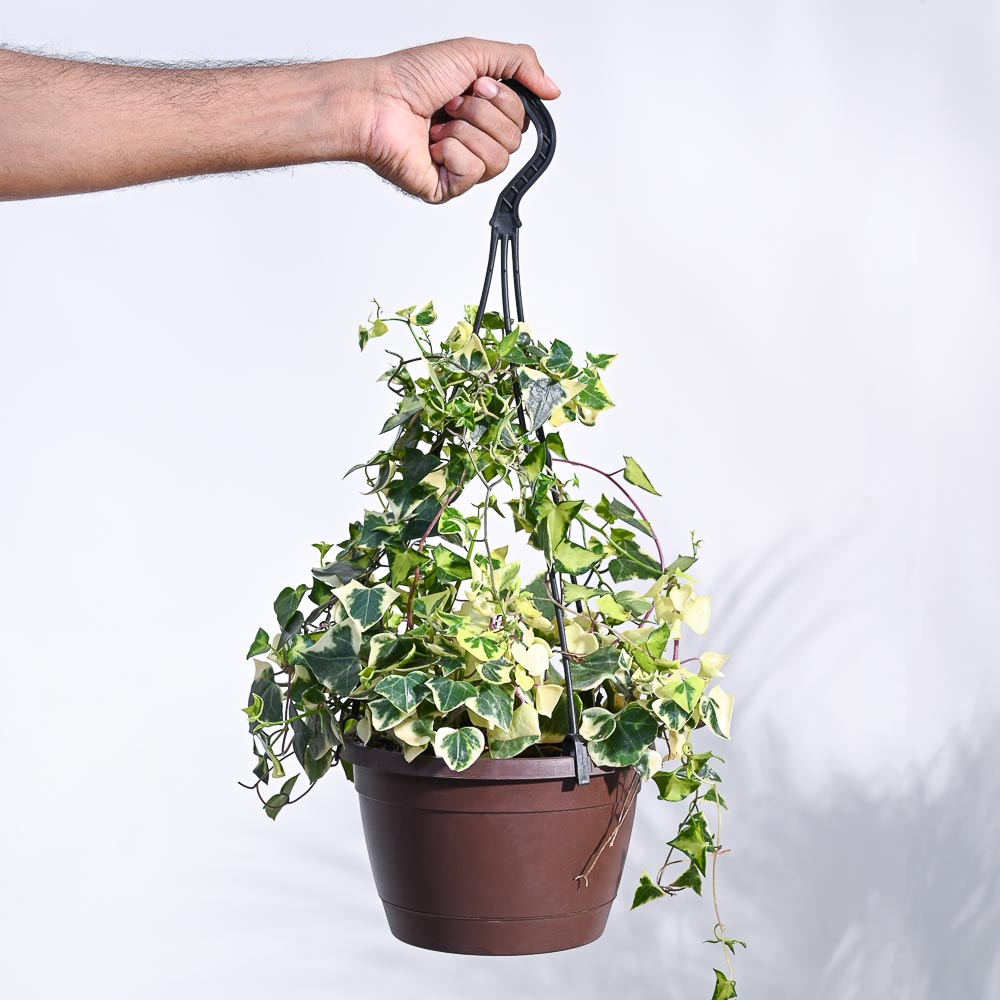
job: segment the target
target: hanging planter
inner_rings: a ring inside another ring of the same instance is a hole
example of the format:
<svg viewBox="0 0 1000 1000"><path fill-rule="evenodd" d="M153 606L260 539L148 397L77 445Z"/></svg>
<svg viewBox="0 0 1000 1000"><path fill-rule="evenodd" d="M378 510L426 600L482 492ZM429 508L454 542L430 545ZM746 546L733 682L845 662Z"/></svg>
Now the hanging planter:
<svg viewBox="0 0 1000 1000"><path fill-rule="evenodd" d="M726 657L707 649L689 654L686 643L707 631L711 606L690 575L700 543L670 561L636 496L658 493L634 457L607 472L567 451L561 434L590 426L613 404L603 379L615 355L587 352L581 357L564 340L538 341L524 321L519 262L519 200L550 162L555 142L553 123L541 101L512 81L538 134L538 150L500 196L492 220L487 275L479 302L437 344L430 330L438 319L431 303L385 316L380 307L359 332L360 347L398 327L405 337L380 380L397 399L381 431L390 442L350 472L364 472L372 505L339 545L315 543L320 557L309 582L283 589L274 603L278 631L259 630L249 652L256 669L247 708L256 759L254 788L272 819L337 765L355 783L377 888L395 937L422 948L474 954L528 954L577 947L600 937L619 886L640 785L651 779L661 799L679 810L677 831L655 876L643 872L632 907L689 889L699 894L709 874L717 921L711 942L721 947L727 968L715 970L714 1000L736 996L729 963L737 941L726 936L714 895L724 807L715 753L692 745L696 729L728 740L733 700L717 683ZM501 530L527 542L524 555L539 562L533 579L498 539ZM485 309L498 255L503 311ZM602 486L600 496L577 496L578 475ZM293 757L309 783L297 796L298 775L284 773ZM516 321L510 311L511 272Z"/></svg>
<svg viewBox="0 0 1000 1000"><path fill-rule="evenodd" d="M409 944L440 951L488 955L512 955L564 950L592 942L602 934L623 870L634 813L629 807L640 780L634 769L595 769L588 784L576 784L572 760L563 756L495 760L481 757L465 771L454 772L441 760L424 756L408 764L400 753L370 748L347 740L342 757L352 765L375 882L393 934ZM586 882L579 878L603 848L603 855Z"/></svg>

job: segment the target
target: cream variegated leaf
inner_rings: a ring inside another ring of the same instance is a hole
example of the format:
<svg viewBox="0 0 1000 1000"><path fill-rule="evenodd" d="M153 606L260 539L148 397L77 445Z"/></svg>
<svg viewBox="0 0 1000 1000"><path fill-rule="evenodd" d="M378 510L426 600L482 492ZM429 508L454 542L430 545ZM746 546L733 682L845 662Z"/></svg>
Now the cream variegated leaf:
<svg viewBox="0 0 1000 1000"><path fill-rule="evenodd" d="M727 654L722 654L715 652L707 651L699 657L700 667L700 675L708 680L719 676L723 676L721 668L729 658Z"/></svg>
<svg viewBox="0 0 1000 1000"><path fill-rule="evenodd" d="M652 749L646 749L640 755L634 766L644 780L650 778L655 774L659 772L662 765L662 758L660 754Z"/></svg>
<svg viewBox="0 0 1000 1000"><path fill-rule="evenodd" d="M700 702L701 714L707 726L719 736L726 739L730 738L734 701L734 696L715 685Z"/></svg>
<svg viewBox="0 0 1000 1000"><path fill-rule="evenodd" d="M485 740L481 730L466 726L457 729L444 726L436 731L433 743L436 754L453 770L457 772L463 771L472 766L482 753L485 746Z"/></svg>
<svg viewBox="0 0 1000 1000"><path fill-rule="evenodd" d="M504 730L495 729L488 731L490 754L495 758L502 759L513 757L537 742L541 734L538 714L532 705L523 702L514 710L511 728Z"/></svg>
<svg viewBox="0 0 1000 1000"><path fill-rule="evenodd" d="M540 716L550 717L565 690L561 685L553 684L542 684L535 687L534 692L536 710Z"/></svg>
<svg viewBox="0 0 1000 1000"><path fill-rule="evenodd" d="M577 622L572 622L566 625L567 651L576 656L586 656L597 651L600 645L598 638L593 632L585 631Z"/></svg>
<svg viewBox="0 0 1000 1000"><path fill-rule="evenodd" d="M582 715L579 730L582 737L587 740L603 740L610 736L614 730L616 724L614 714L606 709L599 707L585 709Z"/></svg>

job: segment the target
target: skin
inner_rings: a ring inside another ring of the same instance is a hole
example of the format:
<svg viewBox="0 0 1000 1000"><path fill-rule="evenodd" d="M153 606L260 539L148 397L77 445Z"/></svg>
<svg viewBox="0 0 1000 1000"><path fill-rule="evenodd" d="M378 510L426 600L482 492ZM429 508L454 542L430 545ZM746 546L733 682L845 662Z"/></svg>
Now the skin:
<svg viewBox="0 0 1000 1000"><path fill-rule="evenodd" d="M560 89L543 71L532 47L463 37L373 57L288 65L183 68L76 61L0 49L0 201L91 192L181 177L333 161L361 162L408 194L433 204L442 204L504 171L526 128L522 101L497 79L513 77L547 101L559 97Z"/></svg>

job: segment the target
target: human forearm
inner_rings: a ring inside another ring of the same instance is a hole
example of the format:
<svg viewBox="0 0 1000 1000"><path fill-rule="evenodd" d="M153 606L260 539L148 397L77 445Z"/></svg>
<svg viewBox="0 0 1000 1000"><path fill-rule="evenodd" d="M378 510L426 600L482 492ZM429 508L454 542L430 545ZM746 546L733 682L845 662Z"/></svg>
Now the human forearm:
<svg viewBox="0 0 1000 1000"><path fill-rule="evenodd" d="M0 50L0 199L43 197L125 186L190 175L264 168L336 159L361 160L365 148L371 86L364 86L365 59L290 65L185 69L81 62Z"/></svg>

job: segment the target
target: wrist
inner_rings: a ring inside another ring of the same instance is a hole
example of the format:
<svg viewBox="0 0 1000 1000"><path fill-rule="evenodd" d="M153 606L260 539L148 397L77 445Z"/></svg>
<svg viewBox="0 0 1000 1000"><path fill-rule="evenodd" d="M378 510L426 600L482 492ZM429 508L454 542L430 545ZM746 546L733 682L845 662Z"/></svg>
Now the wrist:
<svg viewBox="0 0 1000 1000"><path fill-rule="evenodd" d="M318 160L364 162L367 155L377 114L377 74L374 59L343 59L313 65L316 74L312 117L309 127L313 136L314 158Z"/></svg>

